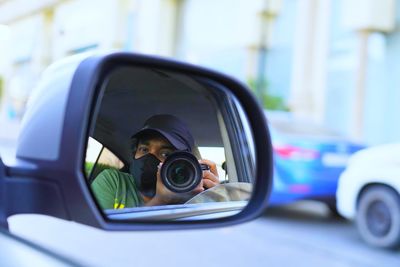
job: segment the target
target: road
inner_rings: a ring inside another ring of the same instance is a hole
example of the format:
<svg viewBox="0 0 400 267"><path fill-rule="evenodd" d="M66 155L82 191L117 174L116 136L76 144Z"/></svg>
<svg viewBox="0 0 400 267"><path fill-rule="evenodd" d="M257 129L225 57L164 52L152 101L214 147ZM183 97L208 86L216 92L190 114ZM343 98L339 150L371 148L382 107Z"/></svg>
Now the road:
<svg viewBox="0 0 400 267"><path fill-rule="evenodd" d="M400 267L400 251L387 251L370 247L362 242L352 224L342 219L332 217L324 205L316 202L303 202L289 206L269 209L259 218L251 222L231 227L203 230L140 232L107 232L75 223L40 215L18 215L8 218L11 232L89 266L233 266L279 266L370 267ZM0 152L3 156L12 153L14 141L2 138L0 142Z"/></svg>

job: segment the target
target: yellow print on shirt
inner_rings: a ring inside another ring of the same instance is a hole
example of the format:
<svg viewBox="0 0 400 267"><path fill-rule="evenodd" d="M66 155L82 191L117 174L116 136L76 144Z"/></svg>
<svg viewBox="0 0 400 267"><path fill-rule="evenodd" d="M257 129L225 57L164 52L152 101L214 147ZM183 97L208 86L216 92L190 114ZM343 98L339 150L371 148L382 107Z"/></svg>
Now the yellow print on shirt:
<svg viewBox="0 0 400 267"><path fill-rule="evenodd" d="M125 204L119 203L118 199L115 199L114 202L114 209L122 209L126 206L123 205Z"/></svg>

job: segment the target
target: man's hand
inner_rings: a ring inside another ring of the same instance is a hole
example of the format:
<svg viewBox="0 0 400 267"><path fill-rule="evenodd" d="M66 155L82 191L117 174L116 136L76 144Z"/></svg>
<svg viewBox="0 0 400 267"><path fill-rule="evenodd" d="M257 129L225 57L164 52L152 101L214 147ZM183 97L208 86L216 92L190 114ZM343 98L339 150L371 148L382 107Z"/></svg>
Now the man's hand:
<svg viewBox="0 0 400 267"><path fill-rule="evenodd" d="M207 170L203 171L203 182L202 187L206 188L207 189L211 188L220 183L219 181L219 177L216 165L215 163L211 161L206 159L201 159L203 160L199 160L199 163L208 165L210 168L210 170Z"/></svg>

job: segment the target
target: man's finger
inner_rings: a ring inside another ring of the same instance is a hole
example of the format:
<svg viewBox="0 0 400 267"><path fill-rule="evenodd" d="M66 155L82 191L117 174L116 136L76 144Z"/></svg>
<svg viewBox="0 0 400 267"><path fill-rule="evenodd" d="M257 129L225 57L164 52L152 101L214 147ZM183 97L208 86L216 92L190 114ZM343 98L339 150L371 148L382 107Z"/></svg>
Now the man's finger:
<svg viewBox="0 0 400 267"><path fill-rule="evenodd" d="M218 177L219 176L218 173L217 168L215 163L209 160L205 159L203 159L199 160L200 163L208 165L210 167L210 171L215 175Z"/></svg>
<svg viewBox="0 0 400 267"><path fill-rule="evenodd" d="M196 194L200 193L204 191L204 187L203 186L199 186L195 188L192 192L192 193ZM203 184L204 186L204 183Z"/></svg>
<svg viewBox="0 0 400 267"><path fill-rule="evenodd" d="M212 172L208 171L203 171L203 180L210 180L214 182L215 183L219 183L219 179L217 175L216 177Z"/></svg>
<svg viewBox="0 0 400 267"><path fill-rule="evenodd" d="M217 183L213 182L214 181L208 179L204 179L203 182L203 186L208 189L213 187L217 185Z"/></svg>

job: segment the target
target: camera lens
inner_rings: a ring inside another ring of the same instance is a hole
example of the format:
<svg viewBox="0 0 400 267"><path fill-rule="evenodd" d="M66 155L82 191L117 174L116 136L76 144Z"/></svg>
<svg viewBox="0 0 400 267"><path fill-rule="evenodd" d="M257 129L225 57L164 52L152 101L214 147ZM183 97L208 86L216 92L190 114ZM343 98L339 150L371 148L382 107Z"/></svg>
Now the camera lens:
<svg viewBox="0 0 400 267"><path fill-rule="evenodd" d="M167 175L172 185L179 187L183 187L188 185L194 177L195 173L195 171L193 167L190 163L190 162L183 160L177 160L170 165L168 169Z"/></svg>
<svg viewBox="0 0 400 267"><path fill-rule="evenodd" d="M179 151L171 154L164 162L162 166L160 171L161 179L165 186L170 190L177 193L183 193L192 191L201 182L202 176L202 168L197 159L192 153Z"/></svg>

